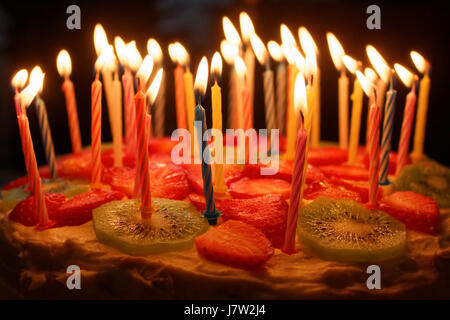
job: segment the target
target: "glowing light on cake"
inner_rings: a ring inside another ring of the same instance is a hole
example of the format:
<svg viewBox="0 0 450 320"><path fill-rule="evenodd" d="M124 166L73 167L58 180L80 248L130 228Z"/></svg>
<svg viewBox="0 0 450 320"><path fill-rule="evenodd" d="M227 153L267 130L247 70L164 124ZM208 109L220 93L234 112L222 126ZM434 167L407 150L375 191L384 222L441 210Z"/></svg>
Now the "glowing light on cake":
<svg viewBox="0 0 450 320"><path fill-rule="evenodd" d="M147 80L148 80L150 76L153 69L153 60L152 56L148 54L144 59L141 65L136 74L136 76L139 80L139 85L143 88L145 88Z"/></svg>
<svg viewBox="0 0 450 320"><path fill-rule="evenodd" d="M254 52L257 58L261 65L268 67L269 58L267 50L265 47L264 43L262 41L256 34L252 34L250 37L251 44Z"/></svg>
<svg viewBox="0 0 450 320"><path fill-rule="evenodd" d="M247 43L250 41L250 37L254 34L255 34L255 30L252 22L251 19L246 12L241 12L239 18L240 24L240 28L243 41Z"/></svg>
<svg viewBox="0 0 450 320"><path fill-rule="evenodd" d="M275 41L272 40L267 43L267 47L269 52L271 56L275 61L280 62L282 61L284 57L283 52L280 45Z"/></svg>
<svg viewBox="0 0 450 320"><path fill-rule="evenodd" d="M114 39L114 47L118 58L121 65L125 67L127 67L126 62L127 56L126 58L127 51L127 47L124 41L120 36L116 36Z"/></svg>
<svg viewBox="0 0 450 320"><path fill-rule="evenodd" d="M280 32L282 41L282 44L285 45L290 46L297 47L297 44L295 39L292 33L288 27L285 24L281 24L280 28Z"/></svg>
<svg viewBox="0 0 450 320"><path fill-rule="evenodd" d="M225 16L222 20L223 28L226 40L230 42L235 45L239 45L241 43L241 39L238 32L229 18Z"/></svg>
<svg viewBox="0 0 450 320"><path fill-rule="evenodd" d="M94 47L98 57L103 51L109 45L106 33L102 25L101 24L97 24L94 29Z"/></svg>
<svg viewBox="0 0 450 320"><path fill-rule="evenodd" d="M162 50L159 44L155 39L151 38L147 41L147 51L149 55L151 55L153 59L155 64L160 64L162 60L163 56Z"/></svg>
<svg viewBox="0 0 450 320"><path fill-rule="evenodd" d="M330 32L327 32L326 37L327 35L327 40L332 60L337 70L342 70L344 66L343 61L343 57L345 54L345 52L341 44L334 34Z"/></svg>
<svg viewBox="0 0 450 320"><path fill-rule="evenodd" d="M126 47L126 63L132 72L137 72L137 71L142 63L142 57L136 46L136 44L134 40L130 42L129 42Z"/></svg>

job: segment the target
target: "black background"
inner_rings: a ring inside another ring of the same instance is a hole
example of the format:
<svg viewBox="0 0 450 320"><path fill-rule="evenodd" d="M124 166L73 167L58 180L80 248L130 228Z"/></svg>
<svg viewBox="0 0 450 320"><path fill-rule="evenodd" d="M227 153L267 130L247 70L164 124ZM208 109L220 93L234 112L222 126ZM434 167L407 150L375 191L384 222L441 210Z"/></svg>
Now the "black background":
<svg viewBox="0 0 450 320"><path fill-rule="evenodd" d="M173 41L180 41L188 50L191 56L194 72L203 54L210 60L223 38L222 16L227 15L238 26L239 11L244 10L248 12L254 23L256 31L265 42L272 39L280 41L279 27L281 23L287 24L296 36L298 26L306 26L318 45L320 53L319 61L322 72L322 139L337 141L338 132L337 109L337 73L329 55L325 34L329 30L338 37L348 54L368 64L365 49L366 44L373 44L384 56L391 65L395 62L401 63L411 70L415 70L409 56L410 50L418 50L432 63L432 83L428 116L425 149L427 154L445 164L450 164L449 137L449 48L448 44L449 26L449 14L444 3L425 1L334 1L330 0L290 1L175 0L143 1L128 0L118 1L73 1L56 2L28 1L0 2L0 184L25 172L16 118L14 113L13 93L10 83L12 75L22 68L30 69L38 63L46 74L42 97L46 102L56 150L58 154L70 152L71 148L64 99L61 89L61 80L56 69L56 56L60 49L66 48L71 55L73 68L72 79L75 85L83 144L90 144L90 87L93 76L93 64L96 58L93 43L93 29L96 22L103 25L111 43L115 35L121 35L126 42L135 39L142 55L146 55L146 40L152 36L159 41L164 51L164 65L167 77L166 98L166 136L176 127L173 94L173 66L167 52L167 45ZM261 68L257 63L255 73L255 127L260 128L264 126ZM397 84L398 91L394 130L393 147L397 148L405 98L407 91L402 84ZM81 30L67 30L66 25L66 7L75 3L81 7ZM367 30L366 25L366 7L371 4L378 4L381 9L381 30ZM28 110L39 165L44 163L44 156L34 110ZM110 140L110 131L104 107L103 141ZM224 116L226 120L226 102L227 66L223 78ZM365 133L365 125L363 120L361 131L361 139ZM209 114L209 95L205 103ZM364 108L363 119L368 109Z"/></svg>

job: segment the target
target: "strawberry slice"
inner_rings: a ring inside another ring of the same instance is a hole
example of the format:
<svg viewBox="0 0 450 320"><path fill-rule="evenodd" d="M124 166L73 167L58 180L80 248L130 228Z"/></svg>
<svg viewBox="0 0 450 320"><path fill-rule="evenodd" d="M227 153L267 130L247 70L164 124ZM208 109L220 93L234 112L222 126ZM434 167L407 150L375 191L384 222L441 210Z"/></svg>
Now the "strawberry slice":
<svg viewBox="0 0 450 320"><path fill-rule="evenodd" d="M124 195L120 192L112 190L100 189L94 189L76 196L68 200L63 204L59 208L53 219L54 219L58 226L70 226L81 225L91 220L92 218L92 210L106 203L116 200L123 199Z"/></svg>
<svg viewBox="0 0 450 320"><path fill-rule="evenodd" d="M334 178L336 177L331 177L330 180L331 183L340 186L344 187L345 189L355 191L359 193L362 199L363 204L364 203L368 202L369 192L369 182L367 181L354 181L342 179ZM379 187L378 192L378 199L381 199L383 194L383 189Z"/></svg>
<svg viewBox="0 0 450 320"><path fill-rule="evenodd" d="M321 148L310 148L308 152L308 163L312 165L320 166L325 165L335 165L343 163L347 160L348 155L348 151L344 149L341 149L337 147L323 147Z"/></svg>
<svg viewBox="0 0 450 320"><path fill-rule="evenodd" d="M197 164L184 164L182 166L186 173L187 178L190 186L194 192L201 194L203 193L203 185L202 172L201 165ZM229 184L241 178L243 170L240 166L233 164L224 164L223 167L224 177L224 181L226 185L231 185ZM214 166L211 166L212 170L213 184L215 179L214 171Z"/></svg>
<svg viewBox="0 0 450 320"><path fill-rule="evenodd" d="M172 141L170 137L151 137L149 140L149 154L154 154L163 153L170 154L174 146L178 144L178 141Z"/></svg>
<svg viewBox="0 0 450 320"><path fill-rule="evenodd" d="M341 165L328 165L326 166L321 166L320 169L325 176L330 177L334 177L342 179L352 180L359 181L368 181L369 176L369 172L367 168L357 166Z"/></svg>
<svg viewBox="0 0 450 320"><path fill-rule="evenodd" d="M390 152L389 155L389 159L388 174L394 175L396 170L397 158L397 153L395 152ZM370 160L368 153L365 153L364 155L363 162L364 164L368 169ZM410 164L412 162L409 156L408 155L406 162L406 164Z"/></svg>
<svg viewBox="0 0 450 320"><path fill-rule="evenodd" d="M206 209L206 202L204 196L201 195L197 193L190 193L188 197L189 197L189 199L192 203L197 209L198 210L202 212L203 211Z"/></svg>
<svg viewBox="0 0 450 320"><path fill-rule="evenodd" d="M324 182L314 182L309 184L305 190L304 189L303 198L307 200L313 200L321 196L332 198L350 199L359 202L363 202L363 199L359 193L355 191L346 189L344 187Z"/></svg>
<svg viewBox="0 0 450 320"><path fill-rule="evenodd" d="M234 197L244 199L249 198L253 198L269 194L279 194L285 199L289 199L291 185L284 180L278 179L260 178L252 179L245 177L230 184L229 189L230 194Z"/></svg>
<svg viewBox="0 0 450 320"><path fill-rule="evenodd" d="M285 180L290 182L292 178L292 174L294 163L292 160L279 159L277 164L278 168L274 166L275 169L277 169L275 174L271 175L262 175L262 168L269 168L271 164L264 164L260 163L254 164L245 164L242 175L252 178L258 178L262 177L267 178L275 178Z"/></svg>
<svg viewBox="0 0 450 320"><path fill-rule="evenodd" d="M274 253L274 249L271 243L261 231L253 226L240 221L230 220L218 226L210 228L206 233L195 238L195 242L197 249L201 255L210 260L221 263L243 268L254 268L259 267L272 257Z"/></svg>
<svg viewBox="0 0 450 320"><path fill-rule="evenodd" d="M222 201L221 206L224 221L231 220L238 220L251 225L261 230L272 243L274 247L279 248L283 245L286 227L287 219L288 206L286 202L280 195L274 194L267 195L250 199L228 199Z"/></svg>
<svg viewBox="0 0 450 320"><path fill-rule="evenodd" d="M186 175L184 171L180 166L172 164L153 164L150 169L151 188L151 192L153 197L165 198L177 200L182 200L186 198L190 192L189 185Z"/></svg>
<svg viewBox="0 0 450 320"><path fill-rule="evenodd" d="M440 216L439 209L436 201L429 197L410 191L398 191L383 198L380 203L380 207L394 218L404 223L407 228L422 232L430 233L436 230L439 226Z"/></svg>
<svg viewBox="0 0 450 320"><path fill-rule="evenodd" d="M60 177L75 178L81 178L90 179L91 177L92 164L91 161L91 151L84 151L79 153L70 155L61 160L60 164L59 173Z"/></svg>
<svg viewBox="0 0 450 320"><path fill-rule="evenodd" d="M34 200L34 196L31 195L22 201L13 209L9 215L9 218L14 221L22 224L26 226L36 226L39 222L39 217L36 209ZM57 193L45 193L44 197L49 218L53 220L57 214L59 209L66 200L65 195Z"/></svg>
<svg viewBox="0 0 450 320"><path fill-rule="evenodd" d="M125 167L114 167L110 168L104 168L102 176L102 182L111 186L112 190L118 191L123 193L129 198L133 197L134 190L135 174L135 168Z"/></svg>

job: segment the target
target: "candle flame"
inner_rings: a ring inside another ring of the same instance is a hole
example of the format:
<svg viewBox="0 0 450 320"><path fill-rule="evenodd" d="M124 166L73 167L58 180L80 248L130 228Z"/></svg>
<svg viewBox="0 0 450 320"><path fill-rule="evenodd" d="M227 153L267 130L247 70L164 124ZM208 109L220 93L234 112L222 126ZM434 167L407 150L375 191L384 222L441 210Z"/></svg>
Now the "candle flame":
<svg viewBox="0 0 450 320"><path fill-rule="evenodd" d="M222 55L227 63L231 65L235 64L234 63L235 57L239 55L239 47L236 45L226 40L222 40L220 46Z"/></svg>
<svg viewBox="0 0 450 320"><path fill-rule="evenodd" d="M255 34L255 30L252 21L249 16L246 12L241 12L239 17L240 23L240 28L242 36L244 42L248 43L250 41L250 37L254 34Z"/></svg>
<svg viewBox="0 0 450 320"><path fill-rule="evenodd" d="M287 62L290 64L295 64L295 51L297 50L294 46L290 45L282 44L281 47L283 53L286 58Z"/></svg>
<svg viewBox="0 0 450 320"><path fill-rule="evenodd" d="M187 51L181 43L177 42L175 42L175 52L177 57L178 63L185 67L188 66L189 62L189 55Z"/></svg>
<svg viewBox="0 0 450 320"><path fill-rule="evenodd" d="M376 87L365 77L361 71L357 70L356 73L357 78L362 88L368 97L373 97L374 93L375 93Z"/></svg>
<svg viewBox="0 0 450 320"><path fill-rule="evenodd" d="M13 87L18 90L23 88L27 81L28 77L28 71L25 69L21 69L14 75L11 82Z"/></svg>
<svg viewBox="0 0 450 320"><path fill-rule="evenodd" d="M314 51L309 50L306 54L306 58L304 63L305 69L303 72L305 73L305 76L309 77L315 75L317 71L317 66L316 55ZM299 70L303 70L299 67L298 66Z"/></svg>
<svg viewBox="0 0 450 320"><path fill-rule="evenodd" d="M327 36L327 40L330 52L333 62L337 70L341 70L344 66L343 61L343 57L345 54L345 52L341 44L338 40L333 33L329 32L325 35Z"/></svg>
<svg viewBox="0 0 450 320"><path fill-rule="evenodd" d="M377 80L378 77L376 72L371 68L370 67L366 67L364 70L364 74L367 79L373 83Z"/></svg>
<svg viewBox="0 0 450 320"><path fill-rule="evenodd" d="M57 68L58 72L62 77L66 77L70 76L72 69L71 59L69 53L64 49L59 52L59 53L57 57Z"/></svg>
<svg viewBox="0 0 450 320"><path fill-rule="evenodd" d="M295 82L294 93L294 106L296 111L298 112L302 112L304 116L306 116L308 109L307 102L306 89L304 76L300 73L299 73L296 78Z"/></svg>
<svg viewBox="0 0 450 320"><path fill-rule="evenodd" d="M117 64L117 59L114 52L114 48L112 45L108 45L108 47L104 49L105 55L104 60L105 58L104 65L104 69L107 70L112 71L117 70L118 65Z"/></svg>
<svg viewBox="0 0 450 320"><path fill-rule="evenodd" d="M284 24L281 24L280 29L282 44L290 46L298 47L295 39L292 33L288 27Z"/></svg>
<svg viewBox="0 0 450 320"><path fill-rule="evenodd" d="M293 48L292 53L294 63L299 71L303 74L306 72L306 65L309 64L315 64L315 56L313 61L310 60L312 60L311 58L313 57L309 57L309 61L306 60L297 48ZM316 71L315 70L314 66L309 66L312 67L309 71L310 71L314 73Z"/></svg>
<svg viewBox="0 0 450 320"><path fill-rule="evenodd" d="M226 40L236 45L239 45L241 41L239 34L229 18L225 16L222 20L224 33L225 35Z"/></svg>
<svg viewBox="0 0 450 320"><path fill-rule="evenodd" d="M138 50L136 46L136 42L133 40L126 45L126 63L129 68L134 72L136 72L139 68L142 63L142 57Z"/></svg>
<svg viewBox="0 0 450 320"><path fill-rule="evenodd" d="M220 53L216 51L213 56L211 62L211 73L213 77L217 79L218 78L221 76L223 66L222 63L222 59Z"/></svg>
<svg viewBox="0 0 450 320"><path fill-rule="evenodd" d="M121 65L127 67L127 50L126 45L124 41L120 36L116 36L114 40L114 44L115 50L117 54L118 59Z"/></svg>
<svg viewBox="0 0 450 320"><path fill-rule="evenodd" d="M250 37L251 44L254 52L260 64L265 65L268 63L268 53L266 48L264 44L260 38L255 34L252 34Z"/></svg>
<svg viewBox="0 0 450 320"><path fill-rule="evenodd" d="M95 28L94 29L94 43L95 49L97 56L99 56L105 48L109 45L107 37L104 29L101 24L96 24Z"/></svg>
<svg viewBox="0 0 450 320"><path fill-rule="evenodd" d="M163 56L162 50L159 44L155 39L151 38L147 41L147 47L148 55L149 53L152 57L155 63L157 64L161 63Z"/></svg>
<svg viewBox="0 0 450 320"><path fill-rule="evenodd" d="M240 56L236 56L234 62L234 64L238 77L243 78L245 77L247 70L247 69L243 60Z"/></svg>
<svg viewBox="0 0 450 320"><path fill-rule="evenodd" d="M149 78L153 69L153 59L152 57L149 53L144 59L136 74L136 76L139 80L141 84L141 85L145 85Z"/></svg>
<svg viewBox="0 0 450 320"><path fill-rule="evenodd" d="M353 58L347 55L342 56L342 60L346 68L353 74L359 69L360 63Z"/></svg>
<svg viewBox="0 0 450 320"><path fill-rule="evenodd" d="M416 51L411 51L410 53L411 59L412 59L415 66L418 70L421 73L425 73L428 66L428 63L423 56Z"/></svg>
<svg viewBox="0 0 450 320"><path fill-rule="evenodd" d="M308 51L312 51L312 54L317 54L318 52L318 48L316 44L309 31L304 27L300 27L298 30L298 33L301 46L302 49L305 54L308 54Z"/></svg>
<svg viewBox="0 0 450 320"><path fill-rule="evenodd" d="M268 49L269 52L271 56L275 61L280 62L283 60L284 55L280 45L275 41L271 40L272 41L269 41L267 45Z"/></svg>
<svg viewBox="0 0 450 320"><path fill-rule="evenodd" d="M370 61L375 70L383 81L386 83L390 81L389 80L391 75L391 69L384 58L383 57L372 45L367 45L366 47L366 51Z"/></svg>
<svg viewBox="0 0 450 320"><path fill-rule="evenodd" d="M148 96L150 104L151 105L153 105L154 101L155 101L158 94L159 90L162 80L163 72L163 68L160 68L157 73L155 77L150 86L146 92L146 96Z"/></svg>
<svg viewBox="0 0 450 320"><path fill-rule="evenodd" d="M405 85L406 87L410 88L413 84L414 80L416 77L415 75L403 66L401 64L395 63L394 66L394 68L399 77Z"/></svg>
<svg viewBox="0 0 450 320"><path fill-rule="evenodd" d="M206 57L202 57L202 58L199 64L196 75L194 84L194 88L195 92L201 96L204 96L206 92L206 89L208 81L208 62Z"/></svg>
<svg viewBox="0 0 450 320"><path fill-rule="evenodd" d="M39 67L36 67L32 70L34 70L33 77L31 73L30 76L30 80L28 86L24 88L20 94L20 101L22 106L24 107L28 107L39 92L43 84L44 76L46 76L42 72Z"/></svg>

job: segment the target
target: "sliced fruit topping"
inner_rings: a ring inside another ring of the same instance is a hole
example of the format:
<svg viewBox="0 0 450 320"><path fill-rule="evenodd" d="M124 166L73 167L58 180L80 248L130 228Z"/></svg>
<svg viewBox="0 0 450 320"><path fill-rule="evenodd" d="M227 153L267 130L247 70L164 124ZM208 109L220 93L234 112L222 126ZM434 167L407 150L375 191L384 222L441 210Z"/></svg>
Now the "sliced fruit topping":
<svg viewBox="0 0 450 320"><path fill-rule="evenodd" d="M364 180L362 181L367 181L369 176L369 172L367 168L355 166L343 165L328 165L324 166L321 166L320 169L325 176L330 177L334 177L344 179L359 181Z"/></svg>
<svg viewBox="0 0 450 320"><path fill-rule="evenodd" d="M141 204L139 200L128 200L114 201L106 204L98 208L93 211L93 224L96 235L99 241L107 245L132 255L144 255L168 251L183 250L192 247L195 236L203 233L207 230L209 225L206 219L188 202L167 199L153 198L154 211L150 220L143 220L139 209Z"/></svg>
<svg viewBox="0 0 450 320"><path fill-rule="evenodd" d="M342 179L334 178L336 177L332 177L328 180L333 184L345 188L345 189L357 192L361 197L362 202L361 200L360 202L367 203L369 198L369 185L368 181L354 181ZM383 189L379 187L377 195L380 200L383 194ZM353 200L358 201L357 199L353 199Z"/></svg>
<svg viewBox="0 0 450 320"><path fill-rule="evenodd" d="M110 185L113 190L119 191L126 195L127 197L131 198L133 197L135 178L135 168L125 167L113 167L109 168L104 168L102 176L103 183Z"/></svg>
<svg viewBox="0 0 450 320"><path fill-rule="evenodd" d="M231 199L223 200L221 204L221 208L224 220L239 220L251 225L261 230L272 243L274 247L279 248L283 245L286 227L288 205L281 195L273 194L250 199Z"/></svg>
<svg viewBox="0 0 450 320"><path fill-rule="evenodd" d="M230 220L218 226L210 228L206 233L195 238L195 242L198 252L208 259L217 262L244 268L254 268L260 266L270 259L274 253L274 249L271 243L260 230L250 225L240 221Z"/></svg>
<svg viewBox="0 0 450 320"><path fill-rule="evenodd" d="M355 191L347 189L339 185L334 184L325 182L311 182L307 187L304 192L303 197L308 200L313 200L319 197L319 196L323 196L333 198L350 199L359 202L363 202L363 199L359 193Z"/></svg>
<svg viewBox="0 0 450 320"><path fill-rule="evenodd" d="M68 200L59 207L53 219L58 226L71 226L84 224L92 219L92 210L106 203L116 200L122 199L124 196L121 192L103 189L96 189L83 193Z"/></svg>
<svg viewBox="0 0 450 320"><path fill-rule="evenodd" d="M407 191L411 191L431 197L436 201L441 209L450 208L450 169L434 162L424 162L405 166L395 180L393 185L396 190Z"/></svg>
<svg viewBox="0 0 450 320"><path fill-rule="evenodd" d="M297 233L304 248L311 251L324 259L354 262L374 262L392 259L404 253L406 238L405 226L387 214L381 211L372 211L365 208L362 204L346 199L334 199L323 197L322 196L300 209Z"/></svg>
<svg viewBox="0 0 450 320"><path fill-rule="evenodd" d="M152 196L159 198L164 198L178 200L182 200L186 198L190 192L189 185L186 175L184 171L180 166L172 164L160 164L158 165L152 165L150 171L151 184L151 188Z"/></svg>
<svg viewBox="0 0 450 320"><path fill-rule="evenodd" d="M170 154L174 146L177 145L178 141L172 141L171 138L165 137L153 137L149 139L149 146L148 144L150 154L154 154L163 153Z"/></svg>
<svg viewBox="0 0 450 320"><path fill-rule="evenodd" d="M382 199L380 205L382 210L384 210L396 219L404 223L408 229L424 232L433 232L439 227L440 215L438 205L432 198L416 193L409 191L399 191L386 196Z"/></svg>
<svg viewBox="0 0 450 320"><path fill-rule="evenodd" d="M236 198L253 198L269 194L279 194L285 199L289 199L291 186L287 181L279 179L262 178L250 179L246 177L230 184L229 191L232 196Z"/></svg>
<svg viewBox="0 0 450 320"><path fill-rule="evenodd" d="M91 161L91 153L83 151L82 153L75 154L68 156L61 160L59 169L58 173L61 177L80 178L91 179L91 172L92 168Z"/></svg>
<svg viewBox="0 0 450 320"><path fill-rule="evenodd" d="M397 159L397 153L395 152L390 152L389 155L389 159L388 174L393 175L395 174ZM368 168L369 166L369 156L367 152L364 154L364 158L363 161L366 167ZM410 164L411 162L411 160L409 156L408 155L406 164Z"/></svg>
<svg viewBox="0 0 450 320"><path fill-rule="evenodd" d="M320 166L325 165L335 165L343 163L347 160L348 155L348 151L344 149L341 149L337 147L323 147L321 148L310 148L308 152L308 163L312 165Z"/></svg>
<svg viewBox="0 0 450 320"><path fill-rule="evenodd" d="M22 224L26 226L36 226L39 222L39 218L38 213L35 206L34 196L29 196L24 200L19 203L12 211L9 215L9 218L14 221ZM44 195L48 216L53 221L60 207L65 202L66 198L63 194L53 193L45 193Z"/></svg>
<svg viewBox="0 0 450 320"><path fill-rule="evenodd" d="M206 202L205 197L197 193L190 193L188 197L189 197L189 199L192 203L197 209L198 210L202 212L206 209ZM216 209L217 207L217 202L216 204Z"/></svg>

